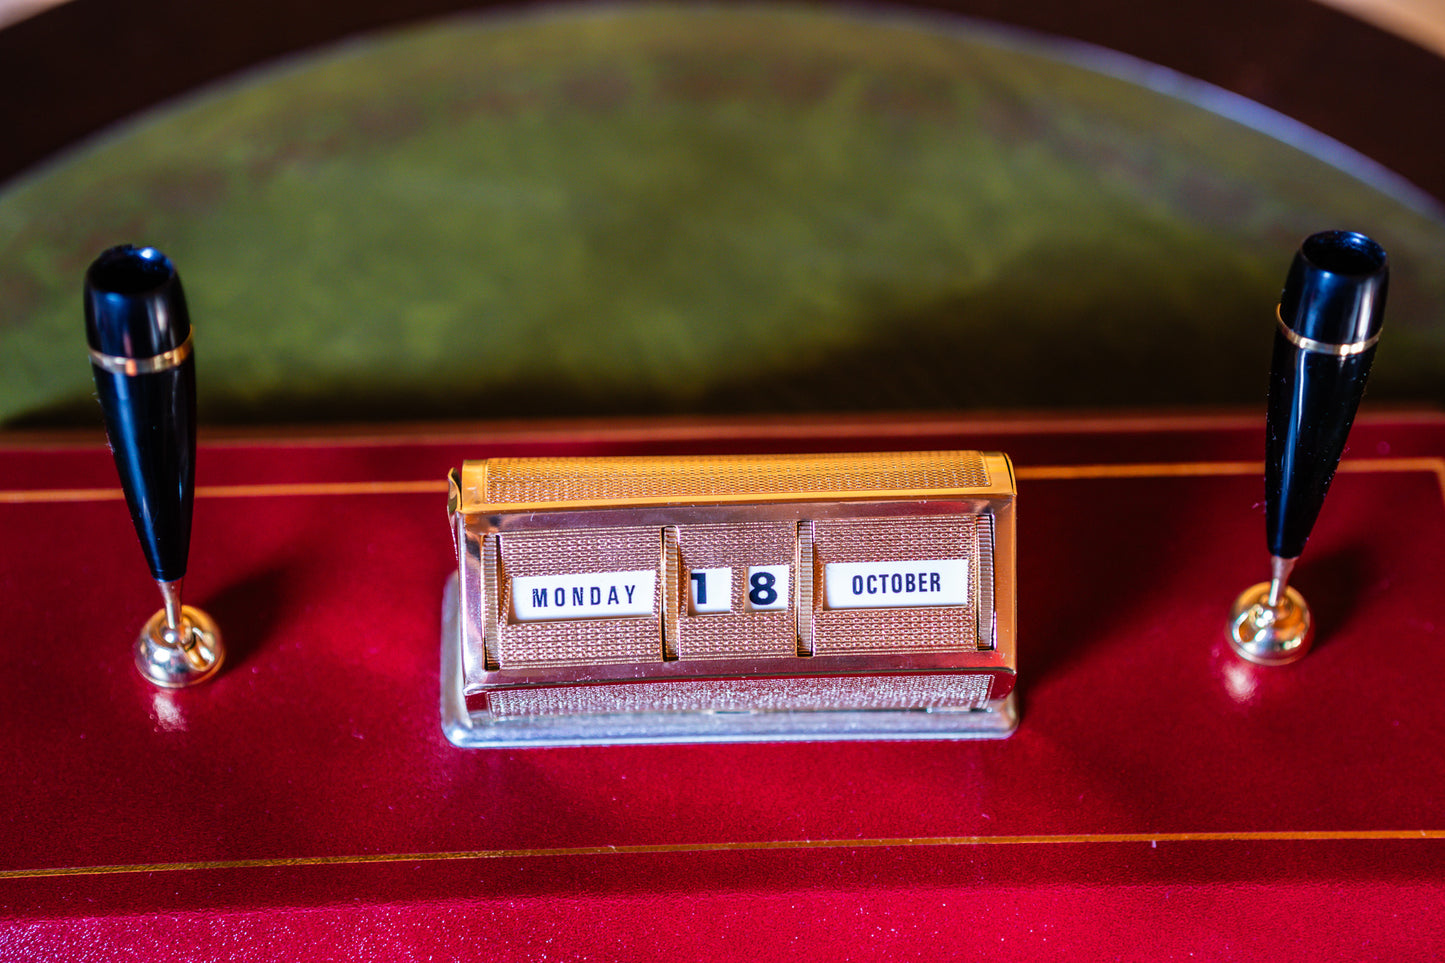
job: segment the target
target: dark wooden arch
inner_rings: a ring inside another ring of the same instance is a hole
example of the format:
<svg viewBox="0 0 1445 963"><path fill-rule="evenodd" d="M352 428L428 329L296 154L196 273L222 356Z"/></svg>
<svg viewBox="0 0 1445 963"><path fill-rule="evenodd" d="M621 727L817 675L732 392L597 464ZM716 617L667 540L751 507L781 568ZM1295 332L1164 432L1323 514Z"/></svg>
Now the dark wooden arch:
<svg viewBox="0 0 1445 963"><path fill-rule="evenodd" d="M1089 42L1158 63L1248 97L1330 135L1385 165L1437 198L1445 198L1445 128L1434 114L1445 91L1445 59L1311 0L1187 0L1144 7L1130 0L1039 0L1025 5L997 0L963 0L959 2L917 2L899 6L978 17ZM357 33L466 10L516 9L516 4L472 4L451 0L354 0L310 4L284 0L125 0L72 0L0 31L0 184L109 124L191 89L252 66Z"/></svg>

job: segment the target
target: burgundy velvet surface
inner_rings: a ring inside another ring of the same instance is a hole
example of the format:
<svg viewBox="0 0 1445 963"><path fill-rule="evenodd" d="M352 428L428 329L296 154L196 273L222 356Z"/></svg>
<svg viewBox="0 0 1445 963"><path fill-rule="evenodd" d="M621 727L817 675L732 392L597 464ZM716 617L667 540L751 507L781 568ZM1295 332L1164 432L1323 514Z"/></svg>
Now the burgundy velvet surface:
<svg viewBox="0 0 1445 963"><path fill-rule="evenodd" d="M0 957L423 959L583 958L933 958L980 953L1017 958L1432 958L1445 936L1444 676L1445 416L1365 417L1294 581L1312 603L1320 634L1315 653L1291 668L1252 668L1229 653L1221 630L1233 595L1264 576L1260 424L1249 418L965 422L942 420L457 430L388 438L202 442L188 598L219 620L231 654L225 674L198 689L167 694L144 683L130 665L130 640L157 604L103 445L0 444L0 583L6 619L0 654ZM1018 472L1021 729L1006 742L688 746L498 751L454 749L439 730L438 640L441 587L454 563L445 514L443 474L466 457L555 452L867 450L992 447L1012 453Z"/></svg>

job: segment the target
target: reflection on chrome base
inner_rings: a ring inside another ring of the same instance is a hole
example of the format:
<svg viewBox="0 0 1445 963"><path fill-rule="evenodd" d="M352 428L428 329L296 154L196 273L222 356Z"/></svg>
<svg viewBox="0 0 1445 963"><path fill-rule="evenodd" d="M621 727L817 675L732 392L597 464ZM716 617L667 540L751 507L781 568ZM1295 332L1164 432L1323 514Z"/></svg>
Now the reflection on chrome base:
<svg viewBox="0 0 1445 963"><path fill-rule="evenodd" d="M1308 604L1293 587L1281 587L1277 581L1253 585L1236 599L1232 608L1227 636L1232 647L1242 657L1259 665L1278 665L1297 661L1309 651L1313 637L1313 626ZM1271 604L1272 587L1278 603Z"/></svg>
<svg viewBox="0 0 1445 963"><path fill-rule="evenodd" d="M174 629L168 622L166 609L156 612L142 629L135 645L135 659L138 670L149 681L165 688L180 688L203 682L215 675L224 661L224 651L218 627L206 612L189 606L181 606L178 624Z"/></svg>

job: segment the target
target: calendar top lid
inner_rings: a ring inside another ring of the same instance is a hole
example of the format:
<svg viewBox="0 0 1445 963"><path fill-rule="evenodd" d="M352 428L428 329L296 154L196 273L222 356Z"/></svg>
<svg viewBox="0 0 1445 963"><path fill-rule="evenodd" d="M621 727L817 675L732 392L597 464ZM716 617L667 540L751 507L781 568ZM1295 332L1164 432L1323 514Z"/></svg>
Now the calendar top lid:
<svg viewBox="0 0 1445 963"><path fill-rule="evenodd" d="M921 452L650 456L602 458L501 458L465 462L453 485L451 512L483 513L673 505L714 505L772 501L850 501L878 499L1008 496L1016 493L1012 465L1002 453L961 450Z"/></svg>

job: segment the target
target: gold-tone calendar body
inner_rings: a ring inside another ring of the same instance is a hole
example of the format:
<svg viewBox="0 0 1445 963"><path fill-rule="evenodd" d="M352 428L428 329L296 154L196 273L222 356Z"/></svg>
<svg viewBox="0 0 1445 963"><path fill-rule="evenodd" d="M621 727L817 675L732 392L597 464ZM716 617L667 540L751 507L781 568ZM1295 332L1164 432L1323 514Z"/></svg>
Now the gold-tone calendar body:
<svg viewBox="0 0 1445 963"><path fill-rule="evenodd" d="M998 452L943 452L490 460L467 463L451 476L450 508L459 561L458 578L449 591L443 630L443 718L449 739L466 746L860 738L969 738L1006 736L1015 728L1014 481L1010 461Z"/></svg>

